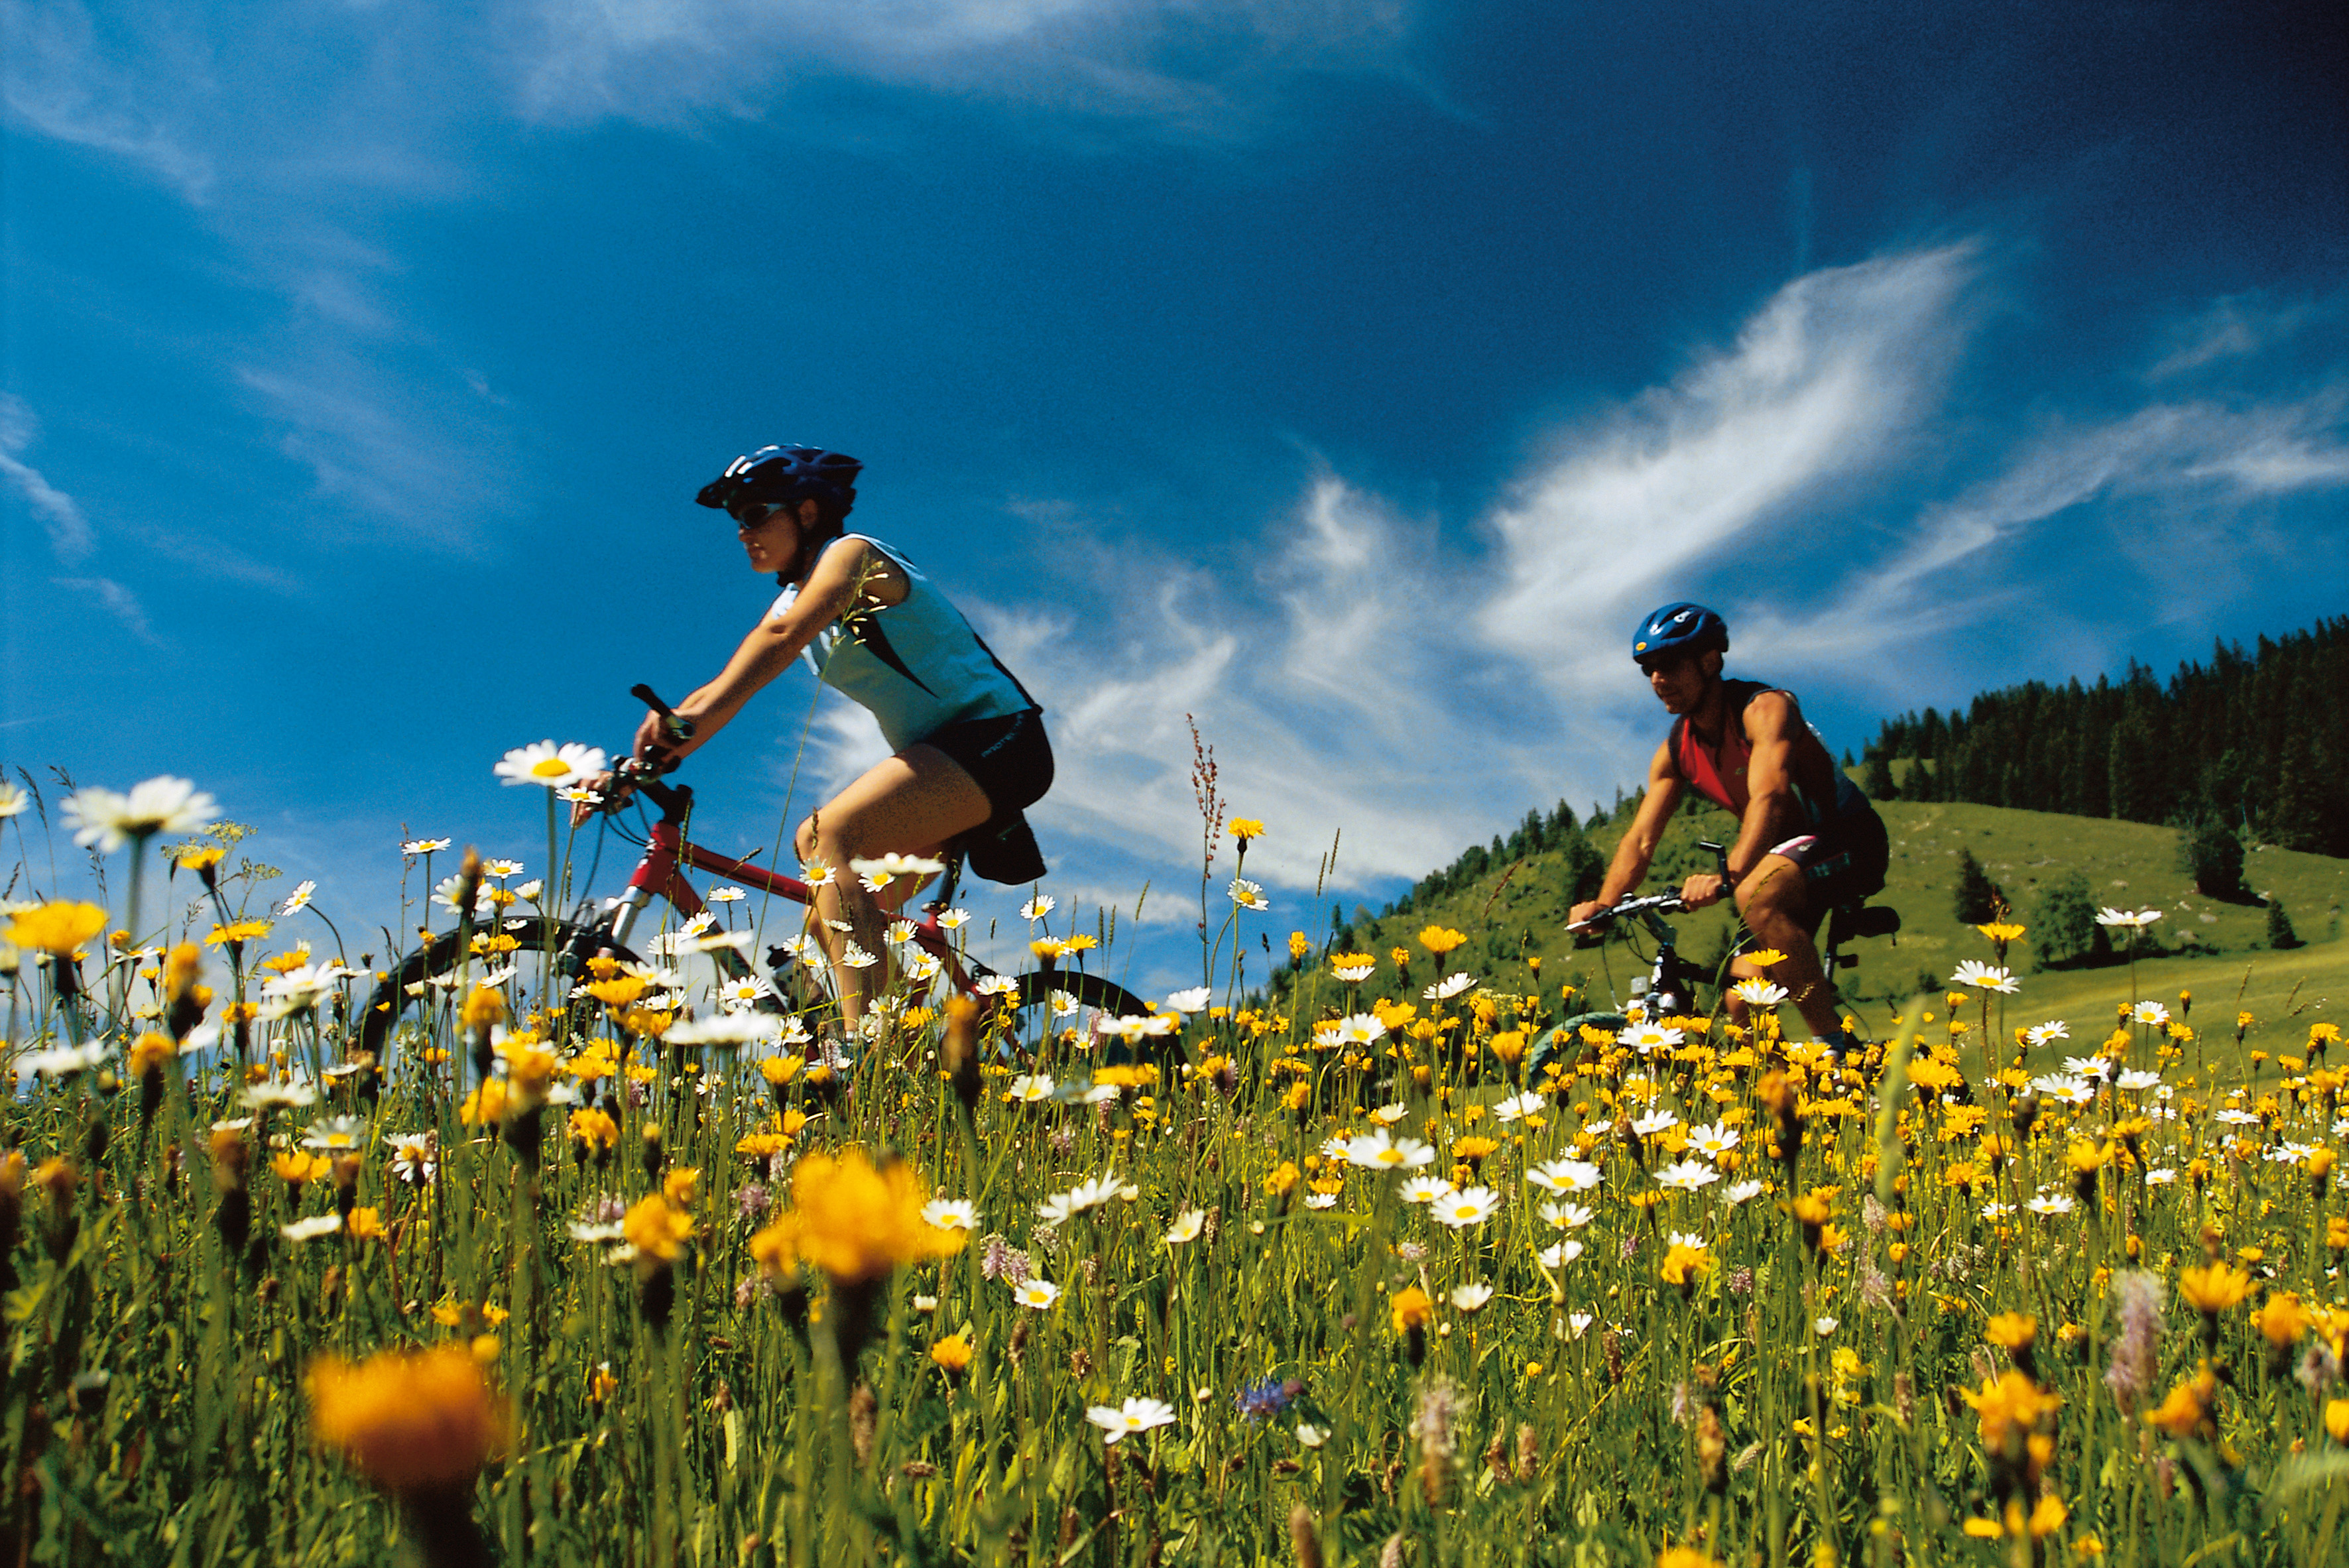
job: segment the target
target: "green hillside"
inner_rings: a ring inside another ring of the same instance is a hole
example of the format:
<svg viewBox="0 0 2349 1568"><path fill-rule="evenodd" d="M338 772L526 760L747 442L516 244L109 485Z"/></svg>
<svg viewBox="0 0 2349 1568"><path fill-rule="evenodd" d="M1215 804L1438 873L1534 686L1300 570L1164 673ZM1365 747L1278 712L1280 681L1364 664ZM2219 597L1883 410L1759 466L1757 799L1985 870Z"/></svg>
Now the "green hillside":
<svg viewBox="0 0 2349 1568"><path fill-rule="evenodd" d="M1987 941L1955 917L1953 903L1961 849L1971 850L2028 928L2049 884L2077 872L2095 903L2163 910L2136 970L2139 994L2175 1004L2181 988L2195 993L2195 1024L2230 1041L2237 994L2263 1026L2249 1043L2276 1050L2298 1045L2311 1021L2340 1018L2349 999L2349 944L2342 941L2349 861L2269 847L2249 852L2244 877L2253 891L2281 898L2304 946L2271 949L2264 905L2223 903L2199 895L2178 863L2178 830L2163 827L1961 803L1879 802L1892 842L1887 889L1874 901L1900 910L1904 926L1898 937L1855 944L1861 963L1840 976L1847 1001L1872 1031L1880 1029L1918 989L1938 989L1961 958L1990 959ZM1603 1002L1645 968L1619 941L1600 952L1575 949L1563 928L1574 865L1610 854L1630 817L1622 810L1576 846L1577 832L1527 854L1490 856L1484 870L1434 894L1415 892L1384 914L1362 910L1333 943L1381 956L1400 945L1413 953L1413 982L1423 985L1434 968L1415 938L1430 923L1462 930L1470 940L1444 964L1504 987L1528 988L1527 957L1539 956L1543 986L1579 983ZM2091 968L2040 969L2027 936L2008 953L2023 989L2007 1002L2009 1024L2062 1017L2083 1040L2109 1029L2114 1004L2129 1000L2130 971L2123 961ZM1736 826L1727 813L1709 809L1675 816L1645 891L1657 891L1711 863L1694 846L1702 839L1729 840ZM1732 919L1722 907L1677 918L1683 953L1712 960L1725 949Z"/></svg>

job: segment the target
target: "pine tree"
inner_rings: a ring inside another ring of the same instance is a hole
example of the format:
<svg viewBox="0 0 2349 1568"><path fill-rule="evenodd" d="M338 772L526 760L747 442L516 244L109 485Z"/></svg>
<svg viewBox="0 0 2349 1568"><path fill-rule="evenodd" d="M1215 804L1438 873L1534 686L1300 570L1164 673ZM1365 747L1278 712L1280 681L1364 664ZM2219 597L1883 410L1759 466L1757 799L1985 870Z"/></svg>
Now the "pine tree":
<svg viewBox="0 0 2349 1568"><path fill-rule="evenodd" d="M1974 925L1985 923L1997 918L2006 903L2002 891L1990 878L1981 863L1969 848L1961 847L1959 852L1959 863L1953 903L1954 912L1961 923Z"/></svg>
<svg viewBox="0 0 2349 1568"><path fill-rule="evenodd" d="M1604 881L1607 861L1587 838L1578 832L1566 843L1564 851L1566 861L1564 879L1568 904L1596 898Z"/></svg>
<svg viewBox="0 0 2349 1568"><path fill-rule="evenodd" d="M1882 800L1897 799L1899 795L1899 786L1892 773L1889 758L1881 748L1871 751L1868 758L1862 784L1863 792L1872 799Z"/></svg>
<svg viewBox="0 0 2349 1568"><path fill-rule="evenodd" d="M2302 944L2282 902L2271 898L2267 905L2266 941L2270 948L2281 950L2293 948Z"/></svg>

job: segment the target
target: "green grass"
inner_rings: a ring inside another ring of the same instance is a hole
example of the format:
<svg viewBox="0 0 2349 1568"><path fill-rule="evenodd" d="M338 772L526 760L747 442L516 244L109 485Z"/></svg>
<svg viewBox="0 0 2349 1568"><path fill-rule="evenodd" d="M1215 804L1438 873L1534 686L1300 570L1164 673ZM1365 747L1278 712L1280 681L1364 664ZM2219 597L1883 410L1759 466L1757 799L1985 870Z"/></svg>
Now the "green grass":
<svg viewBox="0 0 2349 1568"><path fill-rule="evenodd" d="M0 1106L1 1562L469 1568L489 1560L559 1565L1386 1568L2078 1563L2292 1568L2335 1562L2349 1497L2348 1404L2323 1373L2349 1344L2349 1195L2308 1147L2338 1144L2339 1080L2312 1070L2240 1121L2213 1116L2230 1084L2174 1096L2118 1085L2084 1106L2017 1101L1977 1069L1944 1100L1944 1018L1905 1078L1897 1048L1846 1061L1715 1023L1651 1056L1614 1043L1529 1068L1523 1044L1557 1019L1554 971L1527 996L1520 944L1557 894L1531 867L1437 912L1467 938L1444 962L1490 984L1430 999L1426 953L1350 984L1318 963L1278 1015L1219 1006L1185 1019L1151 1074L1105 1067L1099 1041L1003 1006L961 1037L916 993L837 1077L685 1043L632 992L529 1016L535 992L484 952L458 987L422 989L385 1062L355 1057L374 975L333 983L323 1006L232 1017L317 911L163 965L69 956L0 970L13 1044L33 1076ZM1966 829L2009 862L2061 828L1920 806L1893 812L1919 901ZM2282 1032L2286 966L2331 985L2349 948L2336 939L2255 967L2251 1002ZM2127 997L2126 969L2033 978L2025 1016L2075 991L2084 1024ZM2172 995L2180 973L2230 1025L2231 956L2145 963L2138 986ZM2205 1253L2244 1262L2243 1298L2201 1320L2184 1291ZM2098 868L2147 903L2159 845L2124 828ZM73 943L117 913L92 908L5 927L20 947ZM2043 1542L1983 1541L2010 1499L2061 1518ZM1957 954L1926 908L1892 972ZM429 1346L446 1377L405 1364L337 1375L334 1359ZM2129 1059L2181 1078L2194 1054L2146 1029ZM972 1211L958 1253L918 1217L932 1193ZM2036 1321L2036 1360L1985 1342L2007 1314ZM411 1182L387 1139L430 1136L435 1171ZM557 1067L611 1121L540 1097ZM133 1057L59 1048L161 1028ZM1966 1395L1993 1409L2041 1407L2034 1448ZM1403 1164L1462 1188L1406 1202ZM491 1064L483 1019L501 1004L516 1029ZM885 1184L848 1150L901 1156L908 1169ZM301 1143L352 1155L303 1174ZM1252 948L1259 924L1236 908L1226 937ZM2332 869L2275 863L2313 893ZM1107 1442L1120 1408L1153 1429ZM801 1019L819 1037L838 1021L814 1002ZM2189 1398L2205 1356L2227 1378ZM1676 824L1675 860L1712 822ZM1015 1297L1021 1272L1058 1288Z"/></svg>

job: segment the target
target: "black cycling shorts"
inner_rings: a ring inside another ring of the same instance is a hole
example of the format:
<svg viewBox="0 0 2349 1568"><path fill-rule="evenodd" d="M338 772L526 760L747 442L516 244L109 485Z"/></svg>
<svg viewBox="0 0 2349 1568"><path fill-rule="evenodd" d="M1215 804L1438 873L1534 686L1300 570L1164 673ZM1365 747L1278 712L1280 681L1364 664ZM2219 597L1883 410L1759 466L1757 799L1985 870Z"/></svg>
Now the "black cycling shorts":
<svg viewBox="0 0 2349 1568"><path fill-rule="evenodd" d="M1860 901L1884 888L1889 860L1888 832L1879 816L1864 804L1858 810L1834 817L1817 830L1773 846L1768 852L1792 860L1807 879L1806 890L1809 913L1815 922L1835 907Z"/></svg>
<svg viewBox="0 0 2349 1568"><path fill-rule="evenodd" d="M1054 777L1054 761L1040 709L1029 709L1013 715L957 722L932 733L918 743L937 748L969 774L988 799L993 815L978 832L1000 829L1048 792Z"/></svg>

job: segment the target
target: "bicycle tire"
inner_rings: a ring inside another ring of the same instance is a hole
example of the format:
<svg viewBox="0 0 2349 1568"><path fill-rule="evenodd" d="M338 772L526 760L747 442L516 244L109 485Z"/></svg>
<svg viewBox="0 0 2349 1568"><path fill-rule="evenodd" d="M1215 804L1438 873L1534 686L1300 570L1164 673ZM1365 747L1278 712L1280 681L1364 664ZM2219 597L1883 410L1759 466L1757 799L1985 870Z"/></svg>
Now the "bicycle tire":
<svg viewBox="0 0 2349 1568"><path fill-rule="evenodd" d="M432 975L449 973L464 956L457 930L437 935L428 945L410 954L372 993L361 1017L357 1047L381 1059L385 1045L412 999L408 988ZM612 947L595 932L572 921L529 915L501 923L497 934L517 938L516 953L545 954L564 953L584 934L595 938L597 949L606 948L624 962L636 962L636 954L625 948Z"/></svg>
<svg viewBox="0 0 2349 1568"><path fill-rule="evenodd" d="M1571 1016L1537 1037L1527 1053L1527 1068L1537 1067L1559 1048L1562 1041L1569 1044L1574 1054L1578 1055L1583 1046L1578 1033L1583 1026L1600 1027L1615 1033L1629 1026L1628 1016L1619 1012L1595 1011Z"/></svg>
<svg viewBox="0 0 2349 1568"><path fill-rule="evenodd" d="M1079 971L1024 974L1018 976L1014 1005L1016 1013L1023 1015L1032 1006L1049 1005L1050 994L1056 990L1067 993L1081 1005L1120 1016L1141 1016L1150 1012L1149 1005L1118 985L1103 977Z"/></svg>

